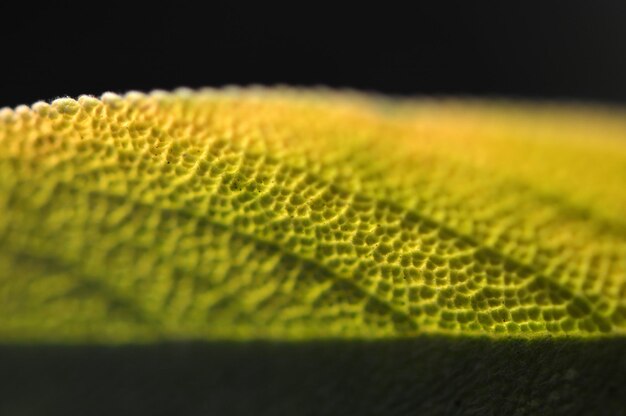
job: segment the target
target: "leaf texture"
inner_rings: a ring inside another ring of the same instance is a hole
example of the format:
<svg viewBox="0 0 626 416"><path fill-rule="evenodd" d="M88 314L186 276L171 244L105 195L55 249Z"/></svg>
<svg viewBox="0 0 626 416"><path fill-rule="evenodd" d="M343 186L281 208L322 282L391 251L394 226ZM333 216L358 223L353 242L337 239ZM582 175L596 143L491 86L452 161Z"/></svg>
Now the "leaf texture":
<svg viewBox="0 0 626 416"><path fill-rule="evenodd" d="M466 100L400 100L348 92L232 88L217 90L135 93L58 100L0 112L0 341L140 342L156 339L236 339L385 338L428 334L510 336L518 337L623 335L626 329L626 120L618 110L555 105Z"/></svg>

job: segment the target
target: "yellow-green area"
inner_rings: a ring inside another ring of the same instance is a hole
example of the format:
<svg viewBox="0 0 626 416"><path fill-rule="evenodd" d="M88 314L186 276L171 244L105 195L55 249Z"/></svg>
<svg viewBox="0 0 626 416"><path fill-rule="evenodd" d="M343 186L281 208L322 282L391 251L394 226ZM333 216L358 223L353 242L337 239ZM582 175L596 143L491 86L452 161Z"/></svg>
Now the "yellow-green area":
<svg viewBox="0 0 626 416"><path fill-rule="evenodd" d="M61 342L141 342L153 340L214 339L226 340L414 337L429 334L507 337L578 337L623 335L626 331L626 116L622 110L581 105L445 99L394 99L351 92L290 89L231 89L115 94L34 104L0 111L0 342L46 341Z"/></svg>

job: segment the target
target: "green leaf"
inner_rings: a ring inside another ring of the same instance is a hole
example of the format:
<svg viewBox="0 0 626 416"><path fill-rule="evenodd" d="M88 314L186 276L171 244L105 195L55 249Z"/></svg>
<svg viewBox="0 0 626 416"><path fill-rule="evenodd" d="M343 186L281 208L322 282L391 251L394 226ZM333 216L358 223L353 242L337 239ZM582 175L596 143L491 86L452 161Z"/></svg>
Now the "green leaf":
<svg viewBox="0 0 626 416"><path fill-rule="evenodd" d="M83 97L0 112L0 344L74 345L135 344L157 345L159 341L200 341L212 343L249 341L298 342L292 348L325 341L342 345L411 344L429 360L447 361L432 345L468 345L466 364L479 361L497 371L516 354L538 351L558 360L549 368L584 373L585 361L558 361L559 342L583 353L598 344L619 356L626 327L626 120L618 110L577 106L460 100L397 100L348 92L246 89L164 92ZM499 362L480 360L477 345L495 349ZM519 366L524 377L536 375L536 366ZM416 383L424 386L439 379L422 376ZM536 399L548 403L549 391ZM451 373L466 365L457 360Z"/></svg>

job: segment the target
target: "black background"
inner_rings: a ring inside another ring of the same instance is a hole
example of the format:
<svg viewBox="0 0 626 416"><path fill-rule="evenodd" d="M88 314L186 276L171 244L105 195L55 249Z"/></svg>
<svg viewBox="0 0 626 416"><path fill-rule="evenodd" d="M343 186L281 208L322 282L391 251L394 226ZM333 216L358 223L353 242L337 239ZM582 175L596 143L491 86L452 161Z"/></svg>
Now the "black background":
<svg viewBox="0 0 626 416"><path fill-rule="evenodd" d="M560 99L626 103L626 1L604 1L504 2L500 4L428 2L411 4L412 9L399 10L391 3L380 2L366 11L362 4L346 10L299 2L288 8L254 9L247 5L225 7L215 2L170 2L134 10L131 2L114 9L110 3L84 2L79 6L58 2L52 5L27 4L25 10L15 11L0 5L0 58L0 107L87 93L96 95L106 91L143 90L258 83L271 85L279 83L303 86L324 85L408 95L473 95Z"/></svg>

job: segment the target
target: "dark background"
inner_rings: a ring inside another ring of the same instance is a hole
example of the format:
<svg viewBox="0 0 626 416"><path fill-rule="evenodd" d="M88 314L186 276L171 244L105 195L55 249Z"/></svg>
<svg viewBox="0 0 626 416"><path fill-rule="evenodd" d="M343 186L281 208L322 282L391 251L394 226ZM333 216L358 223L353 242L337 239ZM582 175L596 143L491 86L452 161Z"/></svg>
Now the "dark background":
<svg viewBox="0 0 626 416"><path fill-rule="evenodd" d="M143 90L258 83L262 84L325 85L408 95L426 94L500 96L626 103L626 1L603 1L509 2L486 4L471 1L469 5L442 2L414 3L415 9L400 10L390 3L380 2L367 11L361 6L344 10L296 1L291 8L222 7L218 2L190 3L179 1L132 11L130 1L122 7L113 8L110 3L85 2L80 6L56 2L52 5L26 4L25 10L14 11L0 5L0 107L86 93L97 94L107 91Z"/></svg>

